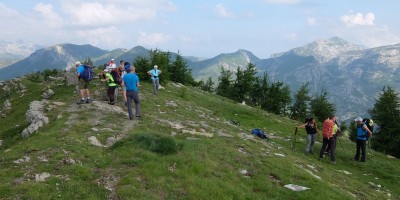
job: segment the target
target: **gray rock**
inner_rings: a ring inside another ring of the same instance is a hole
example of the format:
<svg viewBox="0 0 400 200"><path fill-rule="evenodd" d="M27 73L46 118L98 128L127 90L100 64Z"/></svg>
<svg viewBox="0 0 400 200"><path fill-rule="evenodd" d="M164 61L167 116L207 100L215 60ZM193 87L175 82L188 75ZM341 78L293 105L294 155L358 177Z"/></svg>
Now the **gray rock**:
<svg viewBox="0 0 400 200"><path fill-rule="evenodd" d="M293 184L288 184L283 187L285 187L291 190L298 192L298 191L302 191L310 189L311 188L308 188L306 187Z"/></svg>
<svg viewBox="0 0 400 200"><path fill-rule="evenodd" d="M30 103L30 109L25 113L27 121L31 123L27 128L23 130L22 135L23 137L27 137L31 135L35 132L41 127L49 123L49 120L47 116L43 113L44 107L44 101L34 101Z"/></svg>
<svg viewBox="0 0 400 200"><path fill-rule="evenodd" d="M109 137L108 139L107 137L106 146L108 146L109 147L113 145L117 140L115 137Z"/></svg>
<svg viewBox="0 0 400 200"><path fill-rule="evenodd" d="M91 144L95 146L102 147L107 147L105 146L99 141L98 140L95 136L92 136L88 138L88 139L90 143Z"/></svg>
<svg viewBox="0 0 400 200"><path fill-rule="evenodd" d="M69 69L66 74L67 85L77 85L78 83L78 78L76 73L76 69L77 68L73 67Z"/></svg>
<svg viewBox="0 0 400 200"><path fill-rule="evenodd" d="M11 110L11 104L9 100L6 100L3 105L3 112L5 112Z"/></svg>
<svg viewBox="0 0 400 200"><path fill-rule="evenodd" d="M45 172L41 174L36 174L35 177L36 182L43 182L52 175L49 174L51 173Z"/></svg>
<svg viewBox="0 0 400 200"><path fill-rule="evenodd" d="M49 99L53 94L54 96L54 91L50 89L49 89L44 93L43 92L42 97L45 99Z"/></svg>

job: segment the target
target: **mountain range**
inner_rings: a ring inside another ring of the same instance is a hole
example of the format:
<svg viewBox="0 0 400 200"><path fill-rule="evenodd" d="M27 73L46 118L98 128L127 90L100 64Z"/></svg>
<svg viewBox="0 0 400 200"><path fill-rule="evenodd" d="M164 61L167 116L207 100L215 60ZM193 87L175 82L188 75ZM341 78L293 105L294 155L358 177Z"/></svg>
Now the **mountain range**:
<svg viewBox="0 0 400 200"><path fill-rule="evenodd" d="M318 40L304 46L295 48L285 52L275 54L266 59L259 58L249 51L241 49L232 53L225 53L209 59L202 59L195 57L185 57L194 77L198 79L205 79L211 76L216 82L221 67L234 71L238 66L243 68L250 62L257 65L259 76L267 72L272 81L282 81L288 84L294 93L302 83L309 83L312 95L321 91L326 90L331 101L336 105L337 115L347 119L360 115L367 115L367 110L372 107L377 96L383 87L390 86L400 92L400 66L400 44L384 46L373 48L368 48L350 43L338 37L333 37L326 40ZM89 57L93 60L95 65L102 65L112 58L116 60L125 60L132 61L137 57L145 57L149 56L149 50L141 46L137 46L131 49L117 49L110 51L103 50L91 45L60 44L37 50L28 57L0 70L0 80L5 80L24 75L30 73L47 69L66 69L74 66L74 61L83 60Z"/></svg>

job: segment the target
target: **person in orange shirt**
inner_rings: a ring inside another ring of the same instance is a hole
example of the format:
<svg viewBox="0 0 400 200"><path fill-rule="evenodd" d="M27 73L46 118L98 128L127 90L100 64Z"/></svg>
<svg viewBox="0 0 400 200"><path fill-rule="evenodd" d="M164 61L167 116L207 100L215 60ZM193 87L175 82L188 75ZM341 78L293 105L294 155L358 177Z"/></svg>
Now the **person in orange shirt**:
<svg viewBox="0 0 400 200"><path fill-rule="evenodd" d="M319 159L322 160L325 151L328 144L329 144L332 146L334 145L333 130L333 128L335 124L335 118L337 118L333 115L331 115L330 117L323 122L323 143L320 153ZM334 164L335 164L335 156L333 150L335 148L331 148L330 153L331 159L331 163Z"/></svg>

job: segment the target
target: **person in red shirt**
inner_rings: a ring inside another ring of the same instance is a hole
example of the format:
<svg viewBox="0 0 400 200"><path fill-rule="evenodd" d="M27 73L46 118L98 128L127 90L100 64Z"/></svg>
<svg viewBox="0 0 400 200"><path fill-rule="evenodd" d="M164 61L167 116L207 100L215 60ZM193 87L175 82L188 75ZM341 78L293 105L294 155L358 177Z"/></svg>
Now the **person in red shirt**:
<svg viewBox="0 0 400 200"><path fill-rule="evenodd" d="M334 142L333 135L333 128L335 124L335 118L337 118L333 115L331 115L330 117L323 122L323 143L322 147L320 151L320 155L319 157L321 161L322 159L325 151L328 144L329 144L332 146ZM335 164L335 157L334 152L332 152L334 148L331 148L330 157L331 155L331 163L334 164Z"/></svg>

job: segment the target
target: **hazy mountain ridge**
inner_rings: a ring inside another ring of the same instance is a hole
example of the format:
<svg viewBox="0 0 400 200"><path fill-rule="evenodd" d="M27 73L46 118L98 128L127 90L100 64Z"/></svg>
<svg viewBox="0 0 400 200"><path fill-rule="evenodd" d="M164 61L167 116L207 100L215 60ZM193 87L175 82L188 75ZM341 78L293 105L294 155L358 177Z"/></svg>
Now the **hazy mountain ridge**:
<svg viewBox="0 0 400 200"><path fill-rule="evenodd" d="M272 81L282 81L288 84L294 93L302 83L310 82L311 94L319 92L323 89L327 90L331 101L337 106L338 114L348 119L356 115L365 115L367 110L372 107L376 96L384 86L389 85L395 89L400 90L399 82L400 78L400 44L379 47L367 49L361 46L352 44L338 37L333 37L326 40L319 40L285 52L273 55L271 58L261 59L249 51L241 49L232 53L224 53L212 58L206 59L184 56L187 60L188 65L192 70L193 76L197 79L206 79L211 76L215 82L220 73L221 65L224 69L235 71L238 67L245 68L249 61L257 66L259 75L267 72ZM150 50L138 45L131 49L116 49L109 52L90 45L82 45L62 44L38 50L25 59L0 70L0 80L7 79L50 68L63 69L74 66L73 63L78 60L83 60L90 57L96 66L105 64L113 57L118 63L121 59L130 62L139 57L148 57ZM175 59L176 53L171 52L171 60Z"/></svg>

